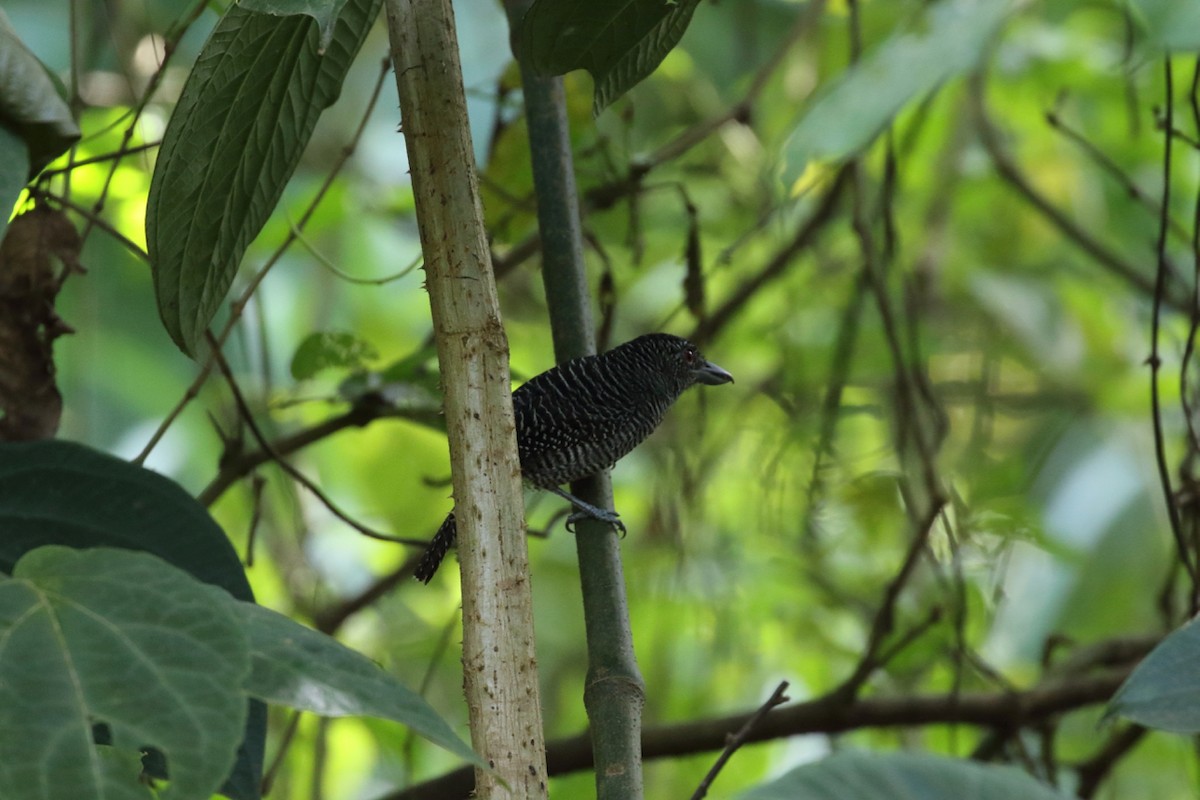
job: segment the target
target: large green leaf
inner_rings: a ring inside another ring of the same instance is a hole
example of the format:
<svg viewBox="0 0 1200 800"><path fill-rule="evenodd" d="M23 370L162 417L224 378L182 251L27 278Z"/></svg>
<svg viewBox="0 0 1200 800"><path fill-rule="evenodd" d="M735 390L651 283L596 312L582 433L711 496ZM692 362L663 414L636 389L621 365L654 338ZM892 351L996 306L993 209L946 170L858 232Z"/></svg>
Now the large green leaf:
<svg viewBox="0 0 1200 800"><path fill-rule="evenodd" d="M152 553L205 582L223 588L239 600L254 601L238 556L228 539L200 504L167 478L79 444L48 439L37 443L0 443L0 572L11 573L16 562L28 551L52 543L76 548L119 547ZM222 791L236 800L257 799L266 733L265 706L251 700L243 745L234 771Z"/></svg>
<svg viewBox="0 0 1200 800"><path fill-rule="evenodd" d="M1184 734L1200 733L1200 656L1200 624L1193 620L1171 634L1149 653L1116 693L1110 703L1108 715L1118 714L1148 727Z"/></svg>
<svg viewBox="0 0 1200 800"><path fill-rule="evenodd" d="M4 237L10 215L24 185L44 167L79 139L80 131L50 74L41 63L23 44L0 8L0 240Z"/></svg>
<svg viewBox="0 0 1200 800"><path fill-rule="evenodd" d="M1012 0L944 0L931 6L920 28L893 36L831 82L806 110L785 146L785 183L790 186L802 173L808 162L815 159L840 160L858 151L871 142L909 102L935 89L938 85L969 70L978 63L988 43L1013 8Z"/></svg>
<svg viewBox="0 0 1200 800"><path fill-rule="evenodd" d="M192 354L232 283L245 250L268 218L301 156L321 112L337 99L346 73L379 11L381 0L348 0L339 15L329 46L322 52L317 22L305 15L279 17L251 12L234 4L213 31L192 71L168 125L151 184L146 217L147 241L160 315L171 338L186 352Z"/></svg>
<svg viewBox="0 0 1200 800"><path fill-rule="evenodd" d="M990 765L922 754L879 754L846 752L796 768L777 779L739 795L739 800L915 800L1066 800L1066 796L1056 792L1016 768Z"/></svg>
<svg viewBox="0 0 1200 800"><path fill-rule="evenodd" d="M684 35L699 0L594 0L588 3L569 0L536 0L522 19L520 31L521 58L541 74L558 75L576 69L586 69L594 80L594 111L598 113L652 72Z"/></svg>
<svg viewBox="0 0 1200 800"><path fill-rule="evenodd" d="M238 556L228 539L200 504L173 482L163 476L79 444L65 441L46 440L37 442L0 444L0 554L0 572L11 572L14 563L28 550L52 543L78 548L103 546L120 547L153 553L205 582L219 586L240 600L254 600Z"/></svg>
<svg viewBox="0 0 1200 800"><path fill-rule="evenodd" d="M1140 24L1142 36L1139 44L1151 51L1164 52L1195 51L1200 49L1200 3L1183 0L1133 0L1129 5L1133 18Z"/></svg>
<svg viewBox="0 0 1200 800"><path fill-rule="evenodd" d="M53 77L17 36L4 13L0 9L0 124L19 135L29 148L28 179L32 177L80 138L80 131ZM11 208L10 204L4 207L4 217Z"/></svg>
<svg viewBox="0 0 1200 800"><path fill-rule="evenodd" d="M143 797L131 760L151 746L166 756L171 780L160 796L185 800L207 798L218 789L233 767L246 720L247 705L242 686L250 670L249 644L227 593L201 583L148 554L106 549L83 551L48 546L28 554L17 565L11 578L0 578L0 797L42 800ZM103 725L117 753L114 757L93 741L94 725Z"/></svg>
<svg viewBox="0 0 1200 800"><path fill-rule="evenodd" d="M352 715L372 716L403 723L419 735L467 760L482 765L480 758L454 733L452 729L424 700L364 656L343 646L332 638L309 629L273 611L249 603L239 603L238 607L251 640L253 670L247 684L248 693L267 701L333 717Z"/></svg>

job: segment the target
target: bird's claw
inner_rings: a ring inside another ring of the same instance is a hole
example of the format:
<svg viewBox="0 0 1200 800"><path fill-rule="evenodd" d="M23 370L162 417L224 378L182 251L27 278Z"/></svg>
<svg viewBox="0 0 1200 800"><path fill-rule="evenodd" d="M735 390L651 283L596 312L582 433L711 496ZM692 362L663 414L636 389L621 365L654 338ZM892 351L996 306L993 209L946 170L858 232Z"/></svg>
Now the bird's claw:
<svg viewBox="0 0 1200 800"><path fill-rule="evenodd" d="M627 533L626 527L616 512L603 511L599 514L581 510L568 515L565 526L569 533L575 533L574 525L579 521L585 519L594 519L598 521L607 523L618 531L621 538L624 538Z"/></svg>

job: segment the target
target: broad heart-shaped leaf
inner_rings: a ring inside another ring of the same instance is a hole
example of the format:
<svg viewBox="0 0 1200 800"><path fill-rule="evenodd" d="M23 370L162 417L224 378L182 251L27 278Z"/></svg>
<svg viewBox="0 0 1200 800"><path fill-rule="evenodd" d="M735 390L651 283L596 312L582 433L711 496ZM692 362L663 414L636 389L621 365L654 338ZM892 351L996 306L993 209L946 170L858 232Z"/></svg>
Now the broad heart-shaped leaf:
<svg viewBox="0 0 1200 800"><path fill-rule="evenodd" d="M263 700L332 717L352 715L373 716L402 723L424 738L475 764L483 765L482 760L455 734L450 726L418 695L401 684L372 661L325 635L309 629L277 613L253 604L238 603L239 611L251 641L252 671L247 683L247 692Z"/></svg>
<svg viewBox="0 0 1200 800"><path fill-rule="evenodd" d="M989 40L1013 8L1012 0L942 0L929 6L923 26L917 31L897 33L829 84L806 110L785 145L784 183L793 186L810 159L841 160L868 145L910 101L932 91L940 84L971 69L978 62Z"/></svg>
<svg viewBox="0 0 1200 800"><path fill-rule="evenodd" d="M54 543L75 548L118 547L152 553L202 581L218 586L239 600L254 601L238 556L224 533L194 499L167 478L79 444L64 441L50 440L27 443L0 443L0 572L11 574L15 563L29 550ZM252 699L238 763L222 791L235 800L257 800L266 733L265 705Z"/></svg>
<svg viewBox="0 0 1200 800"><path fill-rule="evenodd" d="M108 546L149 552L188 572L200 580L221 587L240 600L254 600L237 554L226 536L199 503L168 478L77 443L47 439L36 443L0 443L0 572L11 573L14 563L30 549L51 543L77 548Z"/></svg>
<svg viewBox="0 0 1200 800"><path fill-rule="evenodd" d="M25 180L31 179L45 166L80 138L80 131L51 74L20 40L9 23L6 15L0 9L0 125L21 138L29 149ZM1 224L6 221L13 204L9 203L3 207Z"/></svg>
<svg viewBox="0 0 1200 800"><path fill-rule="evenodd" d="M923 800L1067 800L1067 796L1056 792L1015 767L989 765L923 754L884 754L845 752L794 769L777 779L739 795L738 800Z"/></svg>
<svg viewBox="0 0 1200 800"><path fill-rule="evenodd" d="M108 800L113 785L122 786L115 796L138 798L136 773L129 770L130 756L149 746L166 755L171 780L159 795L167 800L203 800L215 792L233 767L246 720L247 705L242 686L250 670L249 643L228 595L147 554L105 548L83 551L53 546L36 549L21 559L10 578L0 579L0 796L32 800ZM93 725L103 725L119 755L111 759L93 741Z"/></svg>
<svg viewBox="0 0 1200 800"><path fill-rule="evenodd" d="M1200 622L1193 620L1169 635L1146 656L1112 698L1106 716L1119 715L1145 726L1177 733L1192 734L1200 732Z"/></svg>
<svg viewBox="0 0 1200 800"><path fill-rule="evenodd" d="M244 252L272 212L307 143L321 112L336 100L347 71L377 15L382 0L347 0L334 27L332 39L322 55L317 22L305 15L280 17L248 11L233 4L214 30L194 66L166 130L150 188L146 217L147 242L160 316L169 335L184 352L192 354L233 281Z"/></svg>
<svg viewBox="0 0 1200 800"><path fill-rule="evenodd" d="M591 73L594 84L594 110L597 114L644 78L651 74L683 36L700 0L592 0L586 3L575 0L536 0L520 22L520 57L540 74L557 75L581 68Z"/></svg>

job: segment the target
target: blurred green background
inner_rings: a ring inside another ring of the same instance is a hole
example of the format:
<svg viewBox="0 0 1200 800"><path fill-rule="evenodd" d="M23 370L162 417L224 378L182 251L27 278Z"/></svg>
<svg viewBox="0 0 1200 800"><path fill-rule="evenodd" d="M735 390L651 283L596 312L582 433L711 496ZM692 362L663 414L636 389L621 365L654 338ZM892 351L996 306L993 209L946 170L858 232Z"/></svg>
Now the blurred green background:
<svg viewBox="0 0 1200 800"><path fill-rule="evenodd" d="M1163 60L1135 36L1124 3L1049 0L1017 7L985 50L982 76L955 78L905 104L890 132L863 155L873 221L895 230L887 295L931 401L919 414L947 425L933 465L953 502L932 533L931 554L899 600L897 626L913 628L938 607L942 616L870 682L867 693L893 696L1035 685L1051 637L1061 648L1169 630L1185 606L1166 585L1175 556L1154 461L1147 361L1163 176ZM860 280L864 259L844 201L816 239L768 279L703 342L707 356L736 374L736 385L687 393L659 432L614 470L615 503L631 532L622 545L649 726L753 709L784 678L798 700L830 690L856 665L883 590L902 560L912 528L900 489L915 463L897 452L897 436L918 421L898 413L895 366L876 301ZM831 180L836 164L796 165L789 139L815 99L831 89L850 61L850 6L761 0L701 4L683 41L651 78L595 119L586 74L566 77L579 184L583 192L619 180L665 145L742 101L760 69L766 82L742 114L647 173L639 191L585 215L589 267L609 345L659 328L686 335L751 281L791 239ZM362 139L302 235L256 292L226 349L266 429L277 436L304 429L345 410L342 369L295 381L289 369L295 349L314 331L348 331L374 347L376 372L422 349L431 330L417 235L394 87L389 77ZM147 266L100 229L90 230L82 260L90 272L67 281L58 311L77 331L55 347L65 408L61 436L135 457L198 373L161 330ZM404 561L405 549L360 536L271 466L260 494L247 479L223 494L211 512L243 552L257 517L250 577L261 602L310 623ZM67 3L5 0L3 9L25 43L81 96L78 160L115 151L162 52L162 36L191 6L183 2L77 4L73 42ZM401 536L429 537L450 507L446 437L421 421L388 418L323 439L291 459L356 519ZM465 78L493 252L505 258L535 230L524 122L503 12L493 3L456 3ZM272 797L372 798L456 766L447 754L383 722L302 718ZM458 581L448 568L428 588L409 581L347 620L337 635L416 687L466 735L458 652ZM578 734L587 725L581 698L586 656L573 544L558 520L530 546L547 738ZM277 212L249 251L235 293L287 235L359 124L387 50L386 31L377 23L335 107L326 113ZM967 757L987 734L968 726L936 726L790 738L743 748L721 775L713 796L723 797L836 747L915 747ZM225 385L210 379L146 462L197 493L213 478L238 418ZM1174 59L1177 120L1167 252L1190 298L1198 169L1191 57ZM1097 797L1194 797L1195 751L1186 739L1154 733L1122 760ZM517 379L553 364L536 256L505 273L498 285ZM1169 471L1188 489L1192 462L1183 403L1195 389L1180 373L1190 320L1169 307L1162 322L1163 412ZM124 158L110 182L100 218L144 246L143 220L154 149ZM218 17L213 8L190 27L133 135L133 143L158 141L195 56ZM922 2L865 2L858 5L867 57L904 32L922 30ZM1058 765L1088 758L1104 743L1099 707L1058 720L1052 735ZM647 797L686 797L714 758L707 754L647 763ZM987 131L1026 182L1096 246L1090 251L1023 196L988 145ZM51 186L90 209L108 178L108 164L94 164ZM698 227L703 300L685 303L689 202ZM527 496L531 529L543 530L561 507L556 498ZM553 780L553 796L589 797L593 778L584 773ZM861 109L889 101L866 91Z"/></svg>

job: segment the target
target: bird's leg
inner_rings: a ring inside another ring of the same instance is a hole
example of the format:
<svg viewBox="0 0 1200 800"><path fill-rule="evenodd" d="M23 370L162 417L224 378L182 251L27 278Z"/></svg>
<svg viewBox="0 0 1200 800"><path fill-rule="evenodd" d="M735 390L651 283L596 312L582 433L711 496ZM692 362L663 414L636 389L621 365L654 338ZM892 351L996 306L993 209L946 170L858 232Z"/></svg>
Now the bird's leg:
<svg viewBox="0 0 1200 800"><path fill-rule="evenodd" d="M611 511L597 507L578 498L563 489L556 487L547 487L548 490L566 500L579 510L568 517L566 524L568 530L573 532L572 525L581 519L590 518L610 524L619 531L623 537L626 533L626 529L616 512Z"/></svg>

